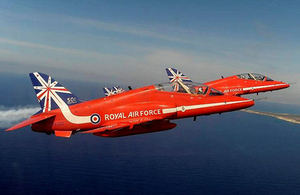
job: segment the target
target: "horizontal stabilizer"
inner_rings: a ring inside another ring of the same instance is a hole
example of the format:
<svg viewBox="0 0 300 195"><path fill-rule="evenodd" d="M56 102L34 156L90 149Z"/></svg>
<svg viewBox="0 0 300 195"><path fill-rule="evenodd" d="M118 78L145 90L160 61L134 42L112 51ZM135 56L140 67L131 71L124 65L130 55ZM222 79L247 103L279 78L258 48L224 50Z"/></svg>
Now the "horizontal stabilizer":
<svg viewBox="0 0 300 195"><path fill-rule="evenodd" d="M48 115L36 116L28 119L8 129L5 131L10 131L25 127L26 126L39 122L44 120L55 116L55 114L51 114L53 115Z"/></svg>

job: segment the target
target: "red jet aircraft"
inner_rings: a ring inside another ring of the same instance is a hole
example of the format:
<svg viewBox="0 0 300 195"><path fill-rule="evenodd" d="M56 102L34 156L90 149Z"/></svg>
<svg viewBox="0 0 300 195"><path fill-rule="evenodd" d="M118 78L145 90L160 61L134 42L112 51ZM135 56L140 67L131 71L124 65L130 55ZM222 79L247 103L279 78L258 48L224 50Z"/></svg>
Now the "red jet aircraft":
<svg viewBox="0 0 300 195"><path fill-rule="evenodd" d="M9 131L21 128L30 125L32 130L36 132L42 132L48 134L54 134L61 137L69 137L76 132L89 133L99 136L110 137L114 137L168 130L177 126L169 121L181 118L194 117L195 121L196 116L227 112L246 108L254 105L254 101L240 97L224 95L223 93L206 85L190 82L178 81L176 86L172 83L165 83L143 87L110 96L88 101L82 101L61 85L51 77L42 73L34 72L29 74L38 100L42 109L30 118L6 130ZM174 87L179 89L175 92Z"/></svg>
<svg viewBox="0 0 300 195"><path fill-rule="evenodd" d="M208 82L203 84L212 87L218 90L227 95L234 95L238 96L247 94L258 93L262 92L278 90L290 87L290 84L279 81L275 81L263 75L254 73L246 73L244 74L240 74ZM179 71L173 68L167 68L166 70L171 83L172 82L179 80L187 81L191 82L191 80Z"/></svg>

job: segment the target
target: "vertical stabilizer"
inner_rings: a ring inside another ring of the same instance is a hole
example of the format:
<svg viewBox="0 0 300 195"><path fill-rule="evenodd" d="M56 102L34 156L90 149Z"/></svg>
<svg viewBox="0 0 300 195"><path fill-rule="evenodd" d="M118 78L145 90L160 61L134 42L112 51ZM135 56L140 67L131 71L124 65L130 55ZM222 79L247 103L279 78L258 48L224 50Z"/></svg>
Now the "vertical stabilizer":
<svg viewBox="0 0 300 195"><path fill-rule="evenodd" d="M105 96L109 96L114 94L113 90L107 87L104 87L103 89Z"/></svg>
<svg viewBox="0 0 300 195"><path fill-rule="evenodd" d="M47 112L56 109L66 107L83 102L83 101L73 94L67 89L60 84L50 76L42 73L36 72L34 72L29 74L30 77L38 100L40 104L42 111L43 112Z"/></svg>
<svg viewBox="0 0 300 195"><path fill-rule="evenodd" d="M171 83L179 81L188 82L192 82L192 80L186 76L181 72L173 68L167 68L166 71L169 79Z"/></svg>
<svg viewBox="0 0 300 195"><path fill-rule="evenodd" d="M173 87L173 89L176 93L179 90L180 86L188 93L190 93L190 92L188 88L183 82L192 82L192 80L186 76L181 72L173 68L167 68L166 71L170 82Z"/></svg>
<svg viewBox="0 0 300 195"><path fill-rule="evenodd" d="M112 89L107 87L104 87L103 90L105 94L105 96L109 96L117 94L122 93L125 91L122 87L117 86L113 86Z"/></svg>

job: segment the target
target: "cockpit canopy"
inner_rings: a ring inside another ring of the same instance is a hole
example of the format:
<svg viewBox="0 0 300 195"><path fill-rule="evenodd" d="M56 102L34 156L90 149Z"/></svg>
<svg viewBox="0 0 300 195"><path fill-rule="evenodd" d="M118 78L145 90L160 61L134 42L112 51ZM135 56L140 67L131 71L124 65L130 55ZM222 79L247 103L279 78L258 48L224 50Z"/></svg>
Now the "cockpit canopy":
<svg viewBox="0 0 300 195"><path fill-rule="evenodd" d="M165 83L163 83L155 85L156 89L160 91L176 92L181 93L185 93L202 95L206 95L207 93L211 96L223 95L223 93L206 85L198 83L192 82L187 82L179 81L181 82L177 82L169 83L171 82Z"/></svg>
<svg viewBox="0 0 300 195"><path fill-rule="evenodd" d="M239 79L256 80L261 81L273 81L272 79L263 75L255 73L246 73L242 74L236 75Z"/></svg>

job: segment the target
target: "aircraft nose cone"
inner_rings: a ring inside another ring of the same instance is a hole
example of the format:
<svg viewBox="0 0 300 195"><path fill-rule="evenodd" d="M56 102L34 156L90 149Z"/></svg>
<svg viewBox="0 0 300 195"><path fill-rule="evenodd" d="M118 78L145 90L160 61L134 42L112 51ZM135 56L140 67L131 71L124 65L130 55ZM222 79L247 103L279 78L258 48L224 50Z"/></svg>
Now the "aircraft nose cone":
<svg viewBox="0 0 300 195"><path fill-rule="evenodd" d="M233 105L231 106L235 109L234 110L244 109L252 106L255 104L254 100L250 99L248 99L241 97L236 97L236 99Z"/></svg>
<svg viewBox="0 0 300 195"><path fill-rule="evenodd" d="M288 83L284 83L285 85L284 84L285 88L291 87L290 86L290 84Z"/></svg>
<svg viewBox="0 0 300 195"><path fill-rule="evenodd" d="M248 100L250 101L245 101L244 105L245 107L246 108L251 107L255 104L254 100Z"/></svg>
<svg viewBox="0 0 300 195"><path fill-rule="evenodd" d="M284 89L290 87L290 84L289 83L281 82L283 81L279 82L279 86L278 84L279 89Z"/></svg>

